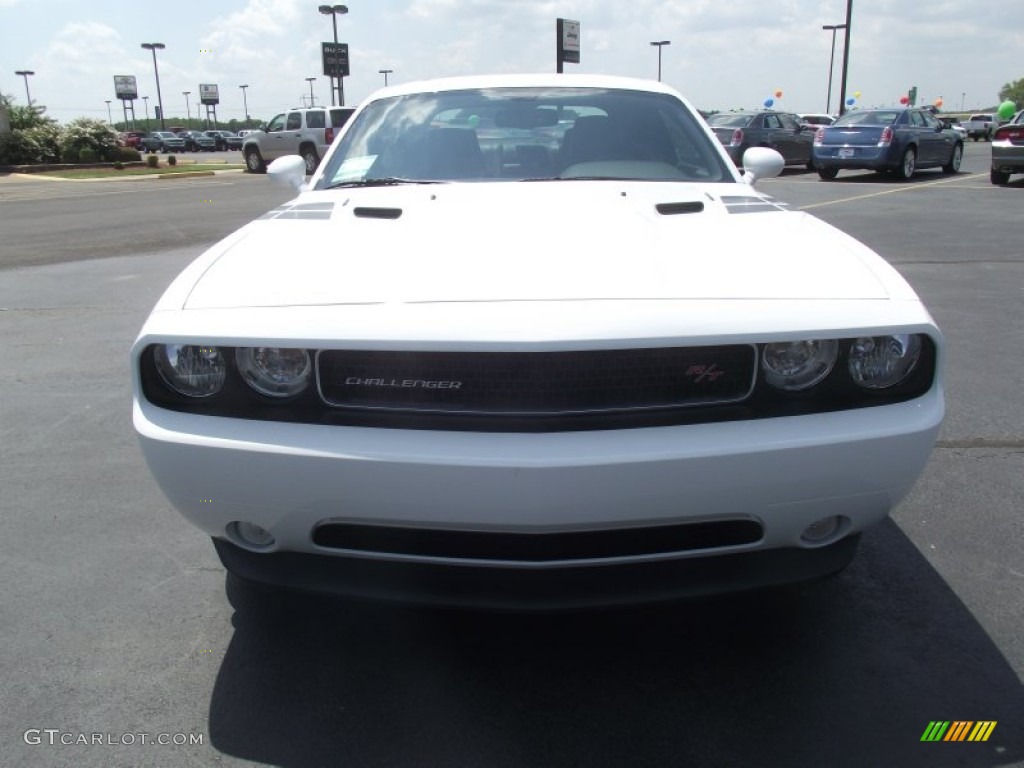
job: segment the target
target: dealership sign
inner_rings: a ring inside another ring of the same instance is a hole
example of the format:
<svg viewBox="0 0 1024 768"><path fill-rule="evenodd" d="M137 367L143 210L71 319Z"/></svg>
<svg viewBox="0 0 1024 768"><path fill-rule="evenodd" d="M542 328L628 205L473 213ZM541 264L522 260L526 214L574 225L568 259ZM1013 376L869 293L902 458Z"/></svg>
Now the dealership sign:
<svg viewBox="0 0 1024 768"><path fill-rule="evenodd" d="M205 105L215 105L219 104L219 94L218 85L214 84L200 84L199 86L200 102Z"/></svg>
<svg viewBox="0 0 1024 768"><path fill-rule="evenodd" d="M580 22L578 21L558 18L556 22L557 30L557 62L580 63Z"/></svg>
<svg viewBox="0 0 1024 768"><path fill-rule="evenodd" d="M121 100L134 100L138 98L138 93L136 80L135 76L114 76L114 80L116 97Z"/></svg>
<svg viewBox="0 0 1024 768"><path fill-rule="evenodd" d="M324 42L322 45L323 75L330 77L346 77L350 75L349 66L349 57L348 44L344 43L336 43Z"/></svg>

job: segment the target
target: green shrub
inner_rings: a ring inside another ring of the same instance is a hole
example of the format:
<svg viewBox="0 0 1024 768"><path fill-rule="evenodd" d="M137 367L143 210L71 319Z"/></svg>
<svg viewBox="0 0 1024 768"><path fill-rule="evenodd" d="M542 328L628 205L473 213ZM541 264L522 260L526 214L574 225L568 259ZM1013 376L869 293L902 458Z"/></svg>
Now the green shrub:
<svg viewBox="0 0 1024 768"><path fill-rule="evenodd" d="M89 147L83 147L78 153L78 162L83 163L95 163L97 160L97 152Z"/></svg>
<svg viewBox="0 0 1024 768"><path fill-rule="evenodd" d="M123 162L119 161L115 161L113 164L113 168L117 170L124 170L125 167Z"/></svg>
<svg viewBox="0 0 1024 768"><path fill-rule="evenodd" d="M60 159L62 163L69 164L79 163L79 150L76 148L66 148L62 150Z"/></svg>
<svg viewBox="0 0 1024 768"><path fill-rule="evenodd" d="M147 166L151 168L157 168L159 164L159 158L155 155L152 154L147 156Z"/></svg>
<svg viewBox="0 0 1024 768"><path fill-rule="evenodd" d="M108 155L108 159L112 161L131 162L136 162L141 160L141 155L138 150L130 147L119 147L114 148Z"/></svg>
<svg viewBox="0 0 1024 768"><path fill-rule="evenodd" d="M94 153L93 158L105 158L113 150L117 148L117 133L105 121L88 118L77 118L62 128L60 135L60 145L63 153L70 151L80 154L82 150L88 148Z"/></svg>
<svg viewBox="0 0 1024 768"><path fill-rule="evenodd" d="M169 166L176 166L177 162L176 156L170 154L167 158L167 162Z"/></svg>

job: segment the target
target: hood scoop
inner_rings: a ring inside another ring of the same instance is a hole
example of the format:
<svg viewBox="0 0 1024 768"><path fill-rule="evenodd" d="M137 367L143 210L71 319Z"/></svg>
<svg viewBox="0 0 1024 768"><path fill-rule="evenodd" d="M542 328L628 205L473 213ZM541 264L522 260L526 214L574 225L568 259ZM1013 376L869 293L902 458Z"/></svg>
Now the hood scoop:
<svg viewBox="0 0 1024 768"><path fill-rule="evenodd" d="M684 202L660 203L655 206L658 213L664 215L673 215L695 213L701 213L704 209L704 203L701 201L686 201Z"/></svg>
<svg viewBox="0 0 1024 768"><path fill-rule="evenodd" d="M353 210L353 215L359 218L382 219L387 219L391 220L398 219L404 211L400 208L384 207L355 207Z"/></svg>

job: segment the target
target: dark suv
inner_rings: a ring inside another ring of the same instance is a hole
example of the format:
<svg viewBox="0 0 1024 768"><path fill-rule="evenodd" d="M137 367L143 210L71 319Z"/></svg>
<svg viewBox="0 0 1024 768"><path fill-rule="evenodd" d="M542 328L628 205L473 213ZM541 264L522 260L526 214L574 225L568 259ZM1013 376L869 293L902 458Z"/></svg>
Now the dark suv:
<svg viewBox="0 0 1024 768"><path fill-rule="evenodd" d="M797 115L769 110L754 112L735 112L719 113L708 117L707 122L723 145L737 167L742 167L743 152L752 147L767 147L777 150L783 157L786 165L802 165L813 171L812 148L815 132L813 128L804 127Z"/></svg>

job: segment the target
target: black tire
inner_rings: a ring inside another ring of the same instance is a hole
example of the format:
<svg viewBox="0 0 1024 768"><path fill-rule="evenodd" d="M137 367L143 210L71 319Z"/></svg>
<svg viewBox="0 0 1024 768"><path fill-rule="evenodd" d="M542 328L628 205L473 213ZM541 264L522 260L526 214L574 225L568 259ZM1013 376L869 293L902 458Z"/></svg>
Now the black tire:
<svg viewBox="0 0 1024 768"><path fill-rule="evenodd" d="M1009 181L1010 174L1005 172L999 171L995 169L990 169L990 180L992 184L999 185L1006 185Z"/></svg>
<svg viewBox="0 0 1024 768"><path fill-rule="evenodd" d="M254 173L266 173L266 165L258 149L254 147L250 147L245 152L245 160L248 171Z"/></svg>
<svg viewBox="0 0 1024 768"><path fill-rule="evenodd" d="M963 147L961 143L956 143L953 149L948 163L942 166L943 173L952 174L958 173L961 164L963 152Z"/></svg>
<svg viewBox="0 0 1024 768"><path fill-rule="evenodd" d="M822 181L831 181L837 178L838 172L838 168L831 168L820 167L816 169L820 178Z"/></svg>
<svg viewBox="0 0 1024 768"><path fill-rule="evenodd" d="M902 180L909 180L913 175L916 169L916 153L913 147L908 147L903 154L901 162L899 166L895 171L897 177Z"/></svg>
<svg viewBox="0 0 1024 768"><path fill-rule="evenodd" d="M300 155L304 161L307 175L311 175L315 172L320 160L315 148L311 145L306 144L300 148Z"/></svg>

